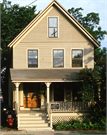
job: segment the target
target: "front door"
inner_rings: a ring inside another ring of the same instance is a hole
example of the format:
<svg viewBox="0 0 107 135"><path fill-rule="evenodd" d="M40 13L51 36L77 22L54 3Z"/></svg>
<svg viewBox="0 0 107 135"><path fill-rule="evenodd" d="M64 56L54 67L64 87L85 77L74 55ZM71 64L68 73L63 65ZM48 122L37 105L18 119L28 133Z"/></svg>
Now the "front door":
<svg viewBox="0 0 107 135"><path fill-rule="evenodd" d="M39 83L24 83L24 98L23 99L24 107L32 108L36 108L40 107L40 99L38 97L39 85L40 87Z"/></svg>

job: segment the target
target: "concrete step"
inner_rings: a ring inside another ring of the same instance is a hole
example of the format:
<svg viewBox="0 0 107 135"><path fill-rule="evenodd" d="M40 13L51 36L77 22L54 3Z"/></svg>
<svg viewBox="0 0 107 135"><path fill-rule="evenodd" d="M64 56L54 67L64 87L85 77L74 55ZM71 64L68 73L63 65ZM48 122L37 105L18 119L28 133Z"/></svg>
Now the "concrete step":
<svg viewBox="0 0 107 135"><path fill-rule="evenodd" d="M18 130L39 130L37 131L41 130L39 131L43 130L48 131L52 131L52 128L50 127L36 127L32 126L34 127L19 127Z"/></svg>
<svg viewBox="0 0 107 135"><path fill-rule="evenodd" d="M35 120L35 121L38 120L46 120L48 118L44 117L33 117L35 118L29 117L19 117L19 120L32 120L30 121Z"/></svg>
<svg viewBox="0 0 107 135"><path fill-rule="evenodd" d="M31 117L40 116L46 116L46 113L35 113L25 114L27 113L23 114L24 113L18 115L21 116L33 116Z"/></svg>
<svg viewBox="0 0 107 135"><path fill-rule="evenodd" d="M32 123L36 124L37 123L48 123L48 121L44 120L20 120L20 124L25 123Z"/></svg>
<svg viewBox="0 0 107 135"><path fill-rule="evenodd" d="M48 127L48 123L34 123L36 124L32 123L20 123L20 125L19 123L20 127L29 127L27 128L36 127Z"/></svg>

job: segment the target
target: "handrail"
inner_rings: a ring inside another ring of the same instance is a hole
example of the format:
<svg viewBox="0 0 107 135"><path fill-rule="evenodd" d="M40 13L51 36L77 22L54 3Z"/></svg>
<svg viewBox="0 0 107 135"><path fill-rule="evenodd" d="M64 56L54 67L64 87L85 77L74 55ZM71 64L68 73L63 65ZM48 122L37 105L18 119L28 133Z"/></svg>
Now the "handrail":
<svg viewBox="0 0 107 135"><path fill-rule="evenodd" d="M49 117L50 123L50 127L52 127L52 112L50 106L49 102L48 104L47 102L47 113Z"/></svg>

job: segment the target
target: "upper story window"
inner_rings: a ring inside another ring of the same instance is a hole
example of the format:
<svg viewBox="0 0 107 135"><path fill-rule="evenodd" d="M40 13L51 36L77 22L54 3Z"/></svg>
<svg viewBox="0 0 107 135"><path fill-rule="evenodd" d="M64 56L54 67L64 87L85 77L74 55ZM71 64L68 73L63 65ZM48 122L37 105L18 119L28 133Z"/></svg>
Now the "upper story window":
<svg viewBox="0 0 107 135"><path fill-rule="evenodd" d="M64 50L62 49L58 49L60 50L53 50L53 67L64 67Z"/></svg>
<svg viewBox="0 0 107 135"><path fill-rule="evenodd" d="M49 27L48 25L49 29L49 38L57 38L58 36L58 18L56 17L49 17L48 20L49 18L49 23L48 21Z"/></svg>
<svg viewBox="0 0 107 135"><path fill-rule="evenodd" d="M38 50L28 50L28 67L38 67Z"/></svg>
<svg viewBox="0 0 107 135"><path fill-rule="evenodd" d="M83 50L76 49L74 50L73 48L72 53L72 67L83 67Z"/></svg>

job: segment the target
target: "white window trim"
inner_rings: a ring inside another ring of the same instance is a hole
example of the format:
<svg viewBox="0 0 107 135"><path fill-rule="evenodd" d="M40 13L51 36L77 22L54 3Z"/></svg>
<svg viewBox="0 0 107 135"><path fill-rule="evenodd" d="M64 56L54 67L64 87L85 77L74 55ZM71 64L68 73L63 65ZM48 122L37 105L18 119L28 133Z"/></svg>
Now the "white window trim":
<svg viewBox="0 0 107 135"><path fill-rule="evenodd" d="M70 51L70 67L73 69L83 69L84 67L84 48L72 48ZM72 50L83 50L83 67L72 67Z"/></svg>
<svg viewBox="0 0 107 135"><path fill-rule="evenodd" d="M37 48L27 48L26 51L26 68L29 69L38 69L40 67L39 64L40 64L39 61L39 49ZM28 50L37 50L38 51L38 67L33 67L29 68L28 65Z"/></svg>
<svg viewBox="0 0 107 135"><path fill-rule="evenodd" d="M47 35L47 39L58 39L59 37L59 16L47 16ZM49 36L49 23L48 19L51 17L57 17L58 19L58 37L54 37L56 38L52 37L53 38L50 37Z"/></svg>
<svg viewBox="0 0 107 135"><path fill-rule="evenodd" d="M66 56L65 52L65 48L52 48L51 51L51 65L52 69L64 69L66 64L66 61L65 56ZM53 67L53 50L64 50L64 67L58 67L60 68L56 67Z"/></svg>

